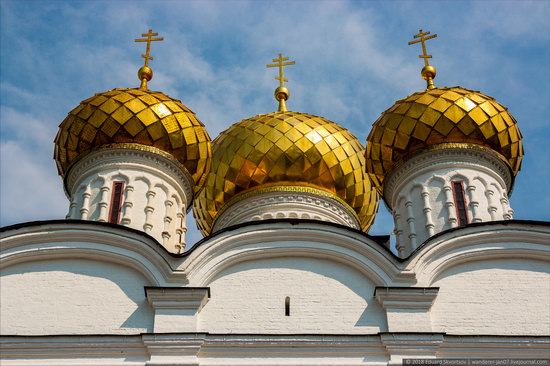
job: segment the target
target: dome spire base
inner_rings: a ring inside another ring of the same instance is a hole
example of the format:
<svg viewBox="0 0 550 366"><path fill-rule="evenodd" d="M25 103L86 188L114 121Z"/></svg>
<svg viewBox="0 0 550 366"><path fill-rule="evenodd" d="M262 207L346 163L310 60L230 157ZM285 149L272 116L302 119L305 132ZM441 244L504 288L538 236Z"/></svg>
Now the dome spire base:
<svg viewBox="0 0 550 366"><path fill-rule="evenodd" d="M434 82L433 83L433 78L429 78L427 81L427 89L429 90L434 89L436 88Z"/></svg>
<svg viewBox="0 0 550 366"><path fill-rule="evenodd" d="M281 99L279 100L279 104L278 111L281 112L287 112L288 110L286 106L285 99Z"/></svg>
<svg viewBox="0 0 550 366"><path fill-rule="evenodd" d="M143 80L142 78L140 85L140 89L145 91L148 90L147 81L148 80L144 78Z"/></svg>
<svg viewBox="0 0 550 366"><path fill-rule="evenodd" d="M280 112L287 112L288 110L286 104L286 99L287 101L290 95L290 94L289 90L285 87L283 86L279 86L274 92L275 99L279 101L279 105L278 110Z"/></svg>
<svg viewBox="0 0 550 366"><path fill-rule="evenodd" d="M428 90L435 89L436 87L433 81L436 75L436 69L435 67L431 65L427 65L422 69L421 74L424 79L427 83L427 88Z"/></svg>

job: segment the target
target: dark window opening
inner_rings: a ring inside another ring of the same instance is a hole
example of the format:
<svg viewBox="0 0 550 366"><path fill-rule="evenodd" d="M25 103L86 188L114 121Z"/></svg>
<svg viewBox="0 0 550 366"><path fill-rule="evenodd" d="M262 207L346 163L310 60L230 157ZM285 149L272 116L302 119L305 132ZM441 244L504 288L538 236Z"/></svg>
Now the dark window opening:
<svg viewBox="0 0 550 366"><path fill-rule="evenodd" d="M285 316L290 316L290 299L291 298L287 297L285 299Z"/></svg>
<svg viewBox="0 0 550 366"><path fill-rule="evenodd" d="M180 217L180 225L179 223L180 228L183 228L184 224L184 217L182 214ZM182 233L179 234L179 240L178 238L180 245L183 242L182 237Z"/></svg>
<svg viewBox="0 0 550 366"><path fill-rule="evenodd" d="M463 181L456 181L452 182L454 198L457 214L458 222L458 226L462 227L468 224L468 218L466 206L466 201L463 186Z"/></svg>
<svg viewBox="0 0 550 366"><path fill-rule="evenodd" d="M119 223L121 207L122 203L122 195L124 186L124 182L113 182L113 190L110 209L109 220L110 223L118 224Z"/></svg>

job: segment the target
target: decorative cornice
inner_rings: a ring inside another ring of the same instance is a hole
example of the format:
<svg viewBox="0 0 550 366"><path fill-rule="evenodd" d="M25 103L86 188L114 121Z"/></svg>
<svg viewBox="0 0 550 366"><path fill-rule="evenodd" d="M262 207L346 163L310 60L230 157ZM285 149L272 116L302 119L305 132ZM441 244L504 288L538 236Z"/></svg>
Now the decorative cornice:
<svg viewBox="0 0 550 366"><path fill-rule="evenodd" d="M502 161L507 166L511 169L509 163L505 157L501 154L494 150L488 147L476 144L464 142L449 142L433 145L427 146L423 148L406 155L402 159L395 163L393 168L394 170L398 168L409 160L417 156L431 151L452 150L460 149L477 151L486 153Z"/></svg>
<svg viewBox="0 0 550 366"><path fill-rule="evenodd" d="M172 155L164 151L153 146L148 146L136 143L112 143L95 147L91 149L81 153L71 164L66 171L69 172L72 167L88 155L98 151L117 149L131 150L144 151L154 154L159 155L169 160L176 165L182 170L186 170L183 164L182 164Z"/></svg>
<svg viewBox="0 0 550 366"><path fill-rule="evenodd" d="M322 216L330 221L359 229L359 221L356 213L350 206L333 194L316 188L300 186L271 186L246 192L237 196L222 208L216 217L213 224L214 231L232 225L248 221L256 214L253 209L268 208L262 213L271 213L274 215L284 209L286 213L285 217L303 218L303 215L314 216ZM239 217L248 214L249 217Z"/></svg>
<svg viewBox="0 0 550 366"><path fill-rule="evenodd" d="M209 300L210 296L210 288L206 287L146 287L144 288L147 300L152 307L156 309L190 309L199 312Z"/></svg>
<svg viewBox="0 0 550 366"><path fill-rule="evenodd" d="M17 336L9 335L0 337L0 347L4 358L9 360L27 354L40 354L43 359L51 359L61 356L69 362L81 359L83 353L97 357L131 356L136 359L141 359L149 365L155 363L147 360L150 356L158 357L159 364L169 365L183 364L185 358L193 364L199 363L195 358L201 350L209 354L231 360L241 356L249 361L252 355L259 357L296 357L303 361L305 357L347 357L355 357L360 360L371 354L375 358L389 351L404 356L402 352L409 350L422 352L439 351L439 356L451 354L455 357L468 358L474 349L478 356L492 358L496 356L503 358L544 358L548 353L550 338L546 336L460 335L451 335L439 333L394 333L389 332L372 335L318 334L223 334L195 333L123 335L61 335L44 337L40 336ZM427 355L414 352L416 357ZM391 364L401 365L402 361Z"/></svg>
<svg viewBox="0 0 550 366"><path fill-rule="evenodd" d="M380 338L381 342L385 347L391 358L387 365L394 366L403 365L403 358L413 357L417 358L419 357L434 358L442 345L445 341L445 337L444 333L440 333L428 332L424 333L402 332L390 332L386 333L381 333Z"/></svg>
<svg viewBox="0 0 550 366"><path fill-rule="evenodd" d="M357 216L354 210L343 200L333 192L321 189L317 186L309 185L302 183L290 182L286 184L283 182L278 182L274 184L267 184L257 187L249 189L236 195L223 206L218 213L219 217L223 211L228 209L232 205L240 201L265 193L278 192L307 193L332 199L338 202L348 209L353 215Z"/></svg>
<svg viewBox="0 0 550 366"><path fill-rule="evenodd" d="M164 366L168 365L175 366L199 366L199 360L198 355L207 337L207 333L198 333L160 334L157 333L153 334L142 334L143 343L151 356L150 360L146 362L146 366Z"/></svg>
<svg viewBox="0 0 550 366"><path fill-rule="evenodd" d="M112 167L120 169L126 164L136 163L142 164L144 169L148 167L142 163L147 162L171 176L182 187L187 200L187 207L191 206L193 199L194 185L192 177L189 173L183 166L167 153L159 154L156 148L144 146L136 144L113 144L100 147L80 158L72 164L64 178L64 187L66 195L70 197L70 193L79 179L90 170L99 167Z"/></svg>
<svg viewBox="0 0 550 366"><path fill-rule="evenodd" d="M466 164L478 167L486 168L499 175L507 187L508 193L512 190L514 177L508 164L504 162L500 156L492 150L475 145L463 143L450 143L435 146L416 154L407 160L399 164L389 175L384 186L384 200L389 207L392 207L391 200L397 187L401 184L403 180L428 168L432 168L437 165L451 167Z"/></svg>
<svg viewBox="0 0 550 366"><path fill-rule="evenodd" d="M432 305L438 293L439 289L438 287L377 287L376 286L374 296L379 303L386 309L421 309L427 311Z"/></svg>

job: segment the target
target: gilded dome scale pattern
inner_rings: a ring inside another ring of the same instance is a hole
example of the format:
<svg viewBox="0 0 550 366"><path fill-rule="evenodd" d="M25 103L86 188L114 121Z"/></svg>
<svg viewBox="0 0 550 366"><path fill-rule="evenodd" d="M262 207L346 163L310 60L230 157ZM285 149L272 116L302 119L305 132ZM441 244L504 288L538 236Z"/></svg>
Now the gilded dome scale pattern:
<svg viewBox="0 0 550 366"><path fill-rule="evenodd" d="M195 183L195 190L198 191L204 182L210 168L211 148L210 138L204 126L197 118L194 113L179 101L160 92L138 89L114 89L97 95L83 101L71 111L60 125L55 141L55 150L54 155L60 175L65 175L73 162L79 157L101 146L120 143L133 143L157 148L169 154L179 161L191 175Z"/></svg>
<svg viewBox="0 0 550 366"><path fill-rule="evenodd" d="M378 190L382 190L384 176L388 173L409 154L443 143L466 143L486 147L499 154L510 167L514 175L519 171L523 154L522 137L516 121L506 108L494 99L479 92L457 87L450 88L435 88L415 93L408 97L397 102L376 120L367 139L366 156L366 169Z"/></svg>
<svg viewBox="0 0 550 366"><path fill-rule="evenodd" d="M216 216L225 204L242 192L249 192L253 189L275 185L280 186L309 186L329 192L337 199L346 203L357 214L362 228L366 231L371 225L378 206L378 196L364 171L363 148L359 142L350 132L334 123L323 118L303 113L291 112L274 112L268 114L258 115L235 124L218 136L213 142L213 155L212 170L209 175L204 188L195 200L193 209L199 227L204 234L210 233Z"/></svg>

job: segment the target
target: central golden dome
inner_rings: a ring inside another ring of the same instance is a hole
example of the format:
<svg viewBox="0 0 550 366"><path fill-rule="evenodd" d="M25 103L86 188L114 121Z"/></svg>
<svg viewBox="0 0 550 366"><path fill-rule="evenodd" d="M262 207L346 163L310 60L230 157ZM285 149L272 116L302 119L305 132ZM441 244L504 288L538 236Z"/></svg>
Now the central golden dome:
<svg viewBox="0 0 550 366"><path fill-rule="evenodd" d="M279 111L249 118L235 124L218 136L213 142L213 152L212 169L206 181L204 188L195 199L193 208L198 225L204 234L209 234L220 210L239 195L260 188L271 186L304 186L322 190L351 208L356 214L363 230L367 231L373 221L378 205L378 196L364 170L365 163L361 144L349 131L326 119L304 113L285 111Z"/></svg>
<svg viewBox="0 0 550 366"><path fill-rule="evenodd" d="M69 113L60 125L55 141L55 150L54 155L60 176L65 176L73 162L83 155L103 146L123 146L127 148L153 147L155 151L162 151L182 164L192 177L197 191L202 185L210 168L211 148L210 138L205 128L192 111L179 101L159 92L131 88L129 89L115 89L95 95L83 101Z"/></svg>

